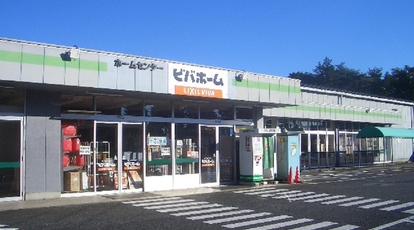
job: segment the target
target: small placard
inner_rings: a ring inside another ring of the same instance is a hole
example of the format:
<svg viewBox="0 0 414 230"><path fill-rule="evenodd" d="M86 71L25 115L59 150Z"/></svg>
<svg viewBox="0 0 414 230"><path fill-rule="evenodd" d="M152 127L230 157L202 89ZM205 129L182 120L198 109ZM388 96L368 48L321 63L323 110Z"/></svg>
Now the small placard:
<svg viewBox="0 0 414 230"><path fill-rule="evenodd" d="M79 154L82 155L90 155L91 153L91 147L89 146L85 146L81 145L79 149Z"/></svg>

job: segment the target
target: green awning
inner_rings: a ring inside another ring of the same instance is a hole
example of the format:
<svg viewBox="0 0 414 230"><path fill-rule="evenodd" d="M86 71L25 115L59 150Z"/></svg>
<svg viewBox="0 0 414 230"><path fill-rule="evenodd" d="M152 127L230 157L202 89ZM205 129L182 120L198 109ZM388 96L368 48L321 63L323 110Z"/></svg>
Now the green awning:
<svg viewBox="0 0 414 230"><path fill-rule="evenodd" d="M362 138L381 137L402 138L409 138L414 139L414 129L399 128L381 127L366 127L359 131L358 135L357 133L357 138Z"/></svg>

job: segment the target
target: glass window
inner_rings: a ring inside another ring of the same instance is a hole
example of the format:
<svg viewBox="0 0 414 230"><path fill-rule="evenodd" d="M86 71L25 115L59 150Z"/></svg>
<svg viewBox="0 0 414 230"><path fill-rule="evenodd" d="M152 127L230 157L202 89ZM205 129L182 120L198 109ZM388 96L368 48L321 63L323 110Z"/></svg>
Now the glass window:
<svg viewBox="0 0 414 230"><path fill-rule="evenodd" d="M155 176L172 175L171 158L170 138L171 134L171 123L153 123L147 123L147 176Z"/></svg>
<svg viewBox="0 0 414 230"><path fill-rule="evenodd" d="M24 92L15 90L13 87L7 88L9 87L1 87L0 90L0 110L4 112L23 113L24 111Z"/></svg>
<svg viewBox="0 0 414 230"><path fill-rule="evenodd" d="M238 107L237 107L235 108L236 112L236 119L253 119L253 110L252 108Z"/></svg>
<svg viewBox="0 0 414 230"><path fill-rule="evenodd" d="M203 119L227 120L233 120L234 118L234 114L233 107L234 106L217 103L200 103L200 118Z"/></svg>
<svg viewBox="0 0 414 230"><path fill-rule="evenodd" d="M176 135L175 133L176 143L176 174L193 174L199 172L199 163L198 140L198 124L176 124L175 129Z"/></svg>
<svg viewBox="0 0 414 230"><path fill-rule="evenodd" d="M145 100L145 116L150 117L172 117L171 102L167 100Z"/></svg>
<svg viewBox="0 0 414 230"><path fill-rule="evenodd" d="M288 119L279 119L278 122L278 126L282 131L286 129L287 130L289 128Z"/></svg>
<svg viewBox="0 0 414 230"><path fill-rule="evenodd" d="M102 114L109 115L119 115L123 116L127 115L136 116L142 116L143 107L141 99L128 97L118 96L95 96L96 104L96 110Z"/></svg>
<svg viewBox="0 0 414 230"><path fill-rule="evenodd" d="M174 104L174 117L177 118L190 118L197 119L199 118L198 109L198 104L194 102L187 102L181 101L183 102L177 101L175 101Z"/></svg>

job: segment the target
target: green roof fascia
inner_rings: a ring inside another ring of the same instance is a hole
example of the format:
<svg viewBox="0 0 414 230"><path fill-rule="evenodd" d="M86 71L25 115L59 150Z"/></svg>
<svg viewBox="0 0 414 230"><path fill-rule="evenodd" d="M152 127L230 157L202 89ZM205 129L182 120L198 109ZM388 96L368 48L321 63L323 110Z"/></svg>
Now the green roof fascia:
<svg viewBox="0 0 414 230"><path fill-rule="evenodd" d="M240 82L233 79L232 81L232 85L236 87L249 88L253 89L266 90L282 92L288 92L300 94L301 92L300 87L291 86L276 84L264 82L255 81L251 80L244 80Z"/></svg>
<svg viewBox="0 0 414 230"><path fill-rule="evenodd" d="M17 52L2 50L0 50L0 61L20 63L27 64L42 65L55 67L80 69L85 70L97 71L106 72L108 68L108 64L105 62L94 61L88 60L83 60L79 59L68 61L63 61L61 57L50 56L46 55L26 53Z"/></svg>
<svg viewBox="0 0 414 230"><path fill-rule="evenodd" d="M288 106L283 108L289 109L293 109L299 111L318 112L339 114L348 115L368 116L371 117L383 117L395 119L401 119L402 115L382 113L372 112L367 113L364 111L357 111L349 109L331 108L307 106L300 105L298 106Z"/></svg>
<svg viewBox="0 0 414 230"><path fill-rule="evenodd" d="M0 169L9 168L20 168L20 162L0 162Z"/></svg>
<svg viewBox="0 0 414 230"><path fill-rule="evenodd" d="M375 127L369 126L371 127L366 127L360 130L358 134L357 133L357 138L363 138L382 137L403 138L407 138L414 139L414 129L395 128L389 127Z"/></svg>

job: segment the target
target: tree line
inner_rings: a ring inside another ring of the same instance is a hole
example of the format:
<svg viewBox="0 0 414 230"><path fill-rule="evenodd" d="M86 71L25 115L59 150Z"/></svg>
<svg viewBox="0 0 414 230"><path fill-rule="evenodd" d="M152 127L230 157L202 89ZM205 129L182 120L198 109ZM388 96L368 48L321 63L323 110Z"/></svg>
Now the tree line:
<svg viewBox="0 0 414 230"><path fill-rule="evenodd" d="M393 98L410 101L414 101L414 68L407 65L402 68L394 68L389 72L383 73L382 68L377 68L369 69L366 73L346 67L344 62L337 65L332 64L332 60L326 57L322 62L318 62L318 64L313 71L313 73L305 72L296 72L290 73L288 77L301 80L301 85L309 85L319 87L329 88L383 97Z"/></svg>

